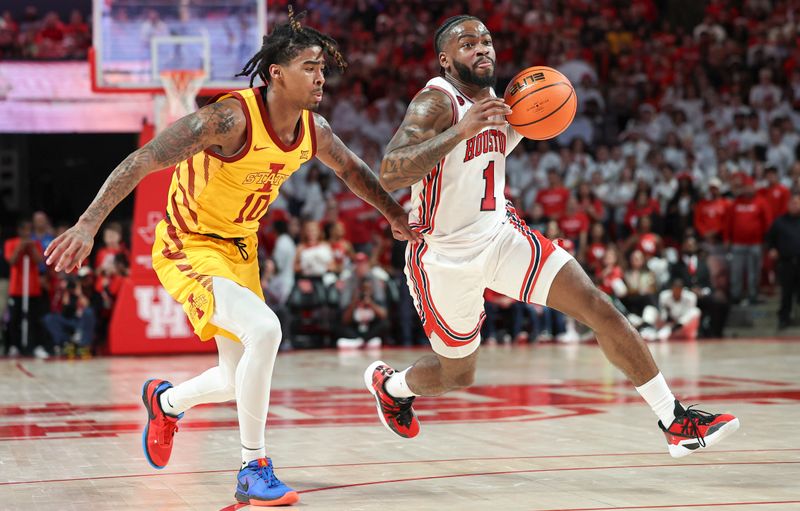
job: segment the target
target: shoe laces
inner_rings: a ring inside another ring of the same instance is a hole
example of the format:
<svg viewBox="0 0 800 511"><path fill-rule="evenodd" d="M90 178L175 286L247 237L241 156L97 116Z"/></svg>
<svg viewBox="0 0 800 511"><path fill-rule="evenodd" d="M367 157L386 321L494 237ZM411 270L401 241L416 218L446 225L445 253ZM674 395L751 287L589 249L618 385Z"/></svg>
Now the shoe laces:
<svg viewBox="0 0 800 511"><path fill-rule="evenodd" d="M413 420L413 412L412 407L415 397L403 398L395 398L387 393L385 393L388 398L389 396L389 401L383 401L386 405L386 411L392 414L398 423L399 424L405 427L410 427Z"/></svg>
<svg viewBox="0 0 800 511"><path fill-rule="evenodd" d="M164 445L170 445L175 434L179 429L176 421L172 421L165 418L163 421L163 426L160 430L158 437L159 444Z"/></svg>
<svg viewBox="0 0 800 511"><path fill-rule="evenodd" d="M268 459L266 464L259 466L256 473L257 473L258 477L266 481L268 487L273 487L282 484L274 474L272 466L271 460Z"/></svg>
<svg viewBox="0 0 800 511"><path fill-rule="evenodd" d="M688 436L694 436L701 447L706 447L704 436L701 432L699 426L704 426L710 424L717 417L714 414L693 408L695 405L691 405L685 409L682 419L683 419L681 434Z"/></svg>

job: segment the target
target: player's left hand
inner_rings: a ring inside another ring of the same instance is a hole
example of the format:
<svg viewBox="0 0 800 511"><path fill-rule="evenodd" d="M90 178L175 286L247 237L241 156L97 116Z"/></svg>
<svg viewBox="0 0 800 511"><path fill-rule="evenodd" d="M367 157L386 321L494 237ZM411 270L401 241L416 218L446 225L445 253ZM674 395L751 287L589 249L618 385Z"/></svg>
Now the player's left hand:
<svg viewBox="0 0 800 511"><path fill-rule="evenodd" d="M391 227L393 237L397 240L401 241L405 240L414 243L419 241L422 239L420 234L411 229L408 223L408 216L406 212L401 209L400 212L387 217Z"/></svg>
<svg viewBox="0 0 800 511"><path fill-rule="evenodd" d="M76 268L80 268L81 264L91 252L93 246L94 234L84 226L76 224L59 236L50 244L45 252L46 264L53 265L56 272L65 271L69 273Z"/></svg>

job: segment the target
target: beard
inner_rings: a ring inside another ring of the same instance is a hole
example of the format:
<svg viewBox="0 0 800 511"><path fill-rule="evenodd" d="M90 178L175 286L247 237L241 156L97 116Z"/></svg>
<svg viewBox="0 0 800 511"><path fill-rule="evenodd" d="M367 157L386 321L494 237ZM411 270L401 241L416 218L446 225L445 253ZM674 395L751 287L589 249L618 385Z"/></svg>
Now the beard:
<svg viewBox="0 0 800 511"><path fill-rule="evenodd" d="M472 68L458 62L454 61L453 65L460 79L466 82L482 88L495 86L497 80L494 67L493 66L491 74L483 76L477 75Z"/></svg>

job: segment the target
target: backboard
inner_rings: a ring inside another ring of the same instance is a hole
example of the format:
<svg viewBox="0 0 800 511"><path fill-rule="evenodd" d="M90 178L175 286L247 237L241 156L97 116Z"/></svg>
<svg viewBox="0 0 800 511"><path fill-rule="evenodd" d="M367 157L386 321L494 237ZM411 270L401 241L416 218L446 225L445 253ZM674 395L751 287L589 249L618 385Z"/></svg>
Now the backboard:
<svg viewBox="0 0 800 511"><path fill-rule="evenodd" d="M260 48L266 25L266 0L93 0L93 48L90 56L93 90L100 92L163 92L161 76L164 71L181 70L202 70L207 77L200 93L206 95L221 91L244 88L249 85L249 78L234 76Z"/></svg>

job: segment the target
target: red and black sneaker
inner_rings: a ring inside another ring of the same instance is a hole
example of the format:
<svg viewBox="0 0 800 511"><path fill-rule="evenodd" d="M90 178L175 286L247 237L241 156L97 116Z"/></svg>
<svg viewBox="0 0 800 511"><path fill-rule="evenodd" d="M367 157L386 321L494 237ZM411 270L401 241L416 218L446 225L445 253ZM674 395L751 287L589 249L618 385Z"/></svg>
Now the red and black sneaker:
<svg viewBox="0 0 800 511"><path fill-rule="evenodd" d="M671 456L675 458L680 458L700 449L704 449L712 446L738 430L740 424L738 418L729 414L713 414L695 409L691 406L685 409L681 405L678 400L675 400L674 419L669 428L665 428L662 422L658 420L658 425L665 434Z"/></svg>
<svg viewBox="0 0 800 511"><path fill-rule="evenodd" d="M412 405L415 397L403 398L395 398L386 392L384 386L389 377L396 372L382 361L376 361L367 368L364 374L364 380L368 389L376 399L376 405L379 418L386 428L404 438L412 438L418 435L420 428L419 422L413 410Z"/></svg>
<svg viewBox="0 0 800 511"><path fill-rule="evenodd" d="M172 387L172 384L167 381L159 379L152 379L145 382L142 391L142 399L147 410L148 418L142 437L142 444L146 459L153 468L162 469L167 465L172 451L174 434L178 431L177 421L183 417L183 413L177 416L167 415L162 409L158 398L163 392Z"/></svg>

